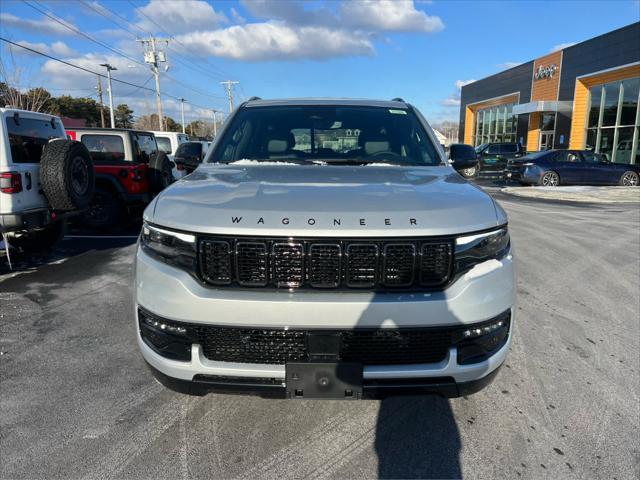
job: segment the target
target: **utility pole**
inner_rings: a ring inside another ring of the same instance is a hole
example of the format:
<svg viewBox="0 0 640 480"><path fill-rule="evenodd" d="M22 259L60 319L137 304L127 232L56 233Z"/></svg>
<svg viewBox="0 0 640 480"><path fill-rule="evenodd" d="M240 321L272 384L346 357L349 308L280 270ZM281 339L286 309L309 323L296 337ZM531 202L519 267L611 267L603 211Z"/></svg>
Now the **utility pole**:
<svg viewBox="0 0 640 480"><path fill-rule="evenodd" d="M213 112L213 116L214 136L214 140L217 136L217 110L214 109Z"/></svg>
<svg viewBox="0 0 640 480"><path fill-rule="evenodd" d="M160 87L160 78L159 63L166 63L166 56L165 52L161 50L157 50L157 43L164 43L168 45L170 39L158 39L154 37L147 39L140 39L136 41L143 43L144 53L144 61L151 65L151 69L155 77L156 91L156 98L158 122L159 131L164 131L164 119L162 111L162 107ZM169 68L166 65L165 71Z"/></svg>
<svg viewBox="0 0 640 480"><path fill-rule="evenodd" d="M103 97L103 93L101 81L101 76L97 75L98 84L97 85L97 91L100 105L101 127L105 128L104 106Z"/></svg>
<svg viewBox="0 0 640 480"><path fill-rule="evenodd" d="M182 129L182 133L185 134L185 127L184 108L184 104L186 100L184 98L180 98L181 104L181 117Z"/></svg>
<svg viewBox="0 0 640 480"><path fill-rule="evenodd" d="M219 83L224 86L227 93L228 98L229 102L229 113L231 113L233 109L233 91L234 85L241 83L238 81L227 80Z"/></svg>
<svg viewBox="0 0 640 480"><path fill-rule="evenodd" d="M109 99L110 115L111 129L115 128L115 122L114 113L113 100L112 87L111 70L117 70L117 68L112 66L107 63L99 65L107 68L108 84L108 91Z"/></svg>

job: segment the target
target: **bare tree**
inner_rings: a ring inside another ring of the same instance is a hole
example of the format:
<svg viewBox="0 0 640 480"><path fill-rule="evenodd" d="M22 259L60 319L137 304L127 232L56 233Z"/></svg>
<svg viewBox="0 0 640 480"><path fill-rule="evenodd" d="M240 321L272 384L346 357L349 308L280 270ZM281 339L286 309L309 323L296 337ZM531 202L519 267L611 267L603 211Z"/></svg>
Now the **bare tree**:
<svg viewBox="0 0 640 480"><path fill-rule="evenodd" d="M0 98L5 105L14 108L38 112L46 111L51 96L49 92L43 88L30 88L25 90L21 84L21 80L23 75L23 69L18 67L11 47L9 47L8 61L5 63L7 56L0 57Z"/></svg>

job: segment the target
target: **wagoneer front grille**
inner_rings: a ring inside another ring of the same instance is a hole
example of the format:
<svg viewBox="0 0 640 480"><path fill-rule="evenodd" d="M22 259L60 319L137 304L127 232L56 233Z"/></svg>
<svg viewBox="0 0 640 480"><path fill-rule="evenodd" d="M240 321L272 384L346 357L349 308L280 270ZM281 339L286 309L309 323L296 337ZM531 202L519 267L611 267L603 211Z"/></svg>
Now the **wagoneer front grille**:
<svg viewBox="0 0 640 480"><path fill-rule="evenodd" d="M243 238L215 237L199 239L199 271L201 279L206 283L217 287L299 289L348 289L380 291L391 290L431 290L443 288L452 278L453 239L355 239L337 240L333 239Z"/></svg>

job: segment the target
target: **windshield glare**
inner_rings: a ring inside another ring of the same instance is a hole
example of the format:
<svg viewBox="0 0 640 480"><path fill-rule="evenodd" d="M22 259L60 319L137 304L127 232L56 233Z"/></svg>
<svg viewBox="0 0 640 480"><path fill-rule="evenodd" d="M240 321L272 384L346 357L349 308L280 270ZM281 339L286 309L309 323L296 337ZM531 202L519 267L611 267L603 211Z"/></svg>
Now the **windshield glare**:
<svg viewBox="0 0 640 480"><path fill-rule="evenodd" d="M208 161L227 163L243 160L307 163L356 164L382 163L400 165L440 165L441 159L414 112L409 109L393 109L378 107L352 106L283 106L279 107L251 107L242 109L236 114L212 156Z"/></svg>

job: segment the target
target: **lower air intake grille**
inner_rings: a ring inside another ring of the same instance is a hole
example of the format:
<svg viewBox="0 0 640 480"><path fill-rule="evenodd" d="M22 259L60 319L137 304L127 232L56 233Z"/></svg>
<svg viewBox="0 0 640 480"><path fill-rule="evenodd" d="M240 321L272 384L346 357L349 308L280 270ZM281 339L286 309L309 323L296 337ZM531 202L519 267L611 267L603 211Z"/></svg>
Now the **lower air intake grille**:
<svg viewBox="0 0 640 480"><path fill-rule="evenodd" d="M394 330L349 330L340 332L341 346L340 360L358 362L368 365L404 364L417 363L435 363L444 360L452 343L452 334L455 327L441 328ZM193 330L206 358L215 361L272 364L283 364L289 362L306 362L310 360L307 348L307 331L295 330L255 329L233 328L194 325Z"/></svg>

